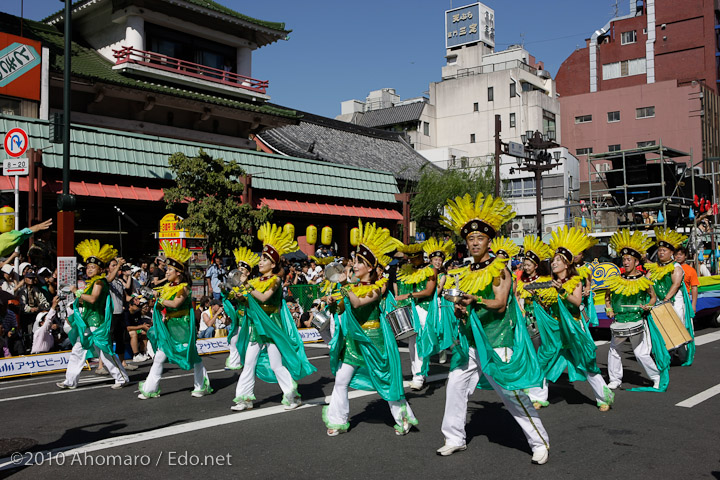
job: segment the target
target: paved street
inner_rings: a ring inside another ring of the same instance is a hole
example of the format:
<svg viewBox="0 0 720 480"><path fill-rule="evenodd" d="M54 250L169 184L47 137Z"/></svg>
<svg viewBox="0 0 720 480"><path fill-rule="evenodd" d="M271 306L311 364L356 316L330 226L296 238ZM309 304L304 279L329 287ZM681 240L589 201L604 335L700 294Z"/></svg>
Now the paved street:
<svg viewBox="0 0 720 480"><path fill-rule="evenodd" d="M62 377L53 375L0 382L0 404L4 410L0 442L0 478L34 479L43 478L132 478L139 473L156 477L197 478L199 474L222 478L416 478L470 477L565 478L720 478L720 458L717 447L720 425L720 391L720 330L699 328L696 362L691 368L672 367L668 393L618 391L614 408L608 414L597 411L588 383L572 385L563 380L550 387L551 405L540 413L551 440L550 462L542 467L530 464L530 451L521 432L493 392L477 391L469 402L468 450L443 459L434 453L443 443L440 427L444 405L447 365L432 365L430 385L420 393L407 394L421 425L404 438L394 435L388 405L374 393L351 391L351 431L334 439L326 436L320 408L334 386L325 347L309 346L306 351L319 372L301 382L299 389L307 404L292 413L283 411L279 386L257 382L255 410L240 413L230 412L237 374L222 369L226 354L203 357L216 393L200 399L190 397L192 379L189 373L173 367L166 370L161 398L143 401L136 398L137 382L144 379L151 363L147 362L130 375L134 384L120 391L110 390L111 379L84 372L78 390L60 391L53 385ZM623 358L626 371L624 386L649 385L627 350ZM40 466L13 466L10 456L14 452L38 452L24 455L23 464L32 456L46 461ZM598 362L605 373L608 346L606 339L598 336ZM404 367L409 371L409 361L403 353Z"/></svg>

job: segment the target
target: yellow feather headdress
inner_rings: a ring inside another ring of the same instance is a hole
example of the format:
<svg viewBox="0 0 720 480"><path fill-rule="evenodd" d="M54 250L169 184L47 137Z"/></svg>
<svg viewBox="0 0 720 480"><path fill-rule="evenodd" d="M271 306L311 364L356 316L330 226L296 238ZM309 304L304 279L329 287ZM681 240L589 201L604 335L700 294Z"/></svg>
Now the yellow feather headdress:
<svg viewBox="0 0 720 480"><path fill-rule="evenodd" d="M455 251L455 244L450 239L444 242L434 237L431 237L422 244L423 249L430 259L436 256L443 257L443 263L448 261Z"/></svg>
<svg viewBox="0 0 720 480"><path fill-rule="evenodd" d="M553 253L552 249L546 244L536 235L524 237L524 242L523 242L525 258L529 259L537 265L542 261L549 259Z"/></svg>
<svg viewBox="0 0 720 480"><path fill-rule="evenodd" d="M166 240L161 241L161 247L165 254L167 264L181 271L184 271L186 262L190 259L191 253L188 249L179 245Z"/></svg>
<svg viewBox="0 0 720 480"><path fill-rule="evenodd" d="M654 244L654 241L640 231L635 231L631 233L628 229L623 229L613 234L609 242L610 246L621 256L630 255L641 261L649 248Z"/></svg>
<svg viewBox="0 0 720 480"><path fill-rule="evenodd" d="M260 256L245 247L240 247L233 250L234 257L238 268L242 267L249 271L251 271L259 262Z"/></svg>
<svg viewBox="0 0 720 480"><path fill-rule="evenodd" d="M414 256L418 254L422 254L424 248L423 248L425 241L420 243L406 244L402 243L398 246L397 250L409 256Z"/></svg>
<svg viewBox="0 0 720 480"><path fill-rule="evenodd" d="M673 230L665 227L659 228L655 227L654 230L656 237L658 247L665 247L674 251L677 250L688 237Z"/></svg>
<svg viewBox="0 0 720 480"><path fill-rule="evenodd" d="M85 263L93 263L101 266L105 266L114 258L118 256L118 251L111 245L105 244L101 246L99 240L95 239L86 239L78 244L76 247L76 251L82 256Z"/></svg>
<svg viewBox="0 0 720 480"><path fill-rule="evenodd" d="M389 235L389 231L380 227L377 227L375 223L367 223L363 225L362 221L358 219L359 233L360 241L357 248L357 254L365 260L370 265L375 267L379 264L383 266L387 266L391 260L386 254L398 249L403 243Z"/></svg>
<svg viewBox="0 0 720 480"><path fill-rule="evenodd" d="M490 244L490 248L497 256L503 253L509 258L516 256L520 252L520 247L514 242L510 239L506 237L502 236L493 239Z"/></svg>
<svg viewBox="0 0 720 480"><path fill-rule="evenodd" d="M308 257L318 265L321 266L325 266L331 263L335 262L336 257L334 256L320 257L313 256Z"/></svg>
<svg viewBox="0 0 720 480"><path fill-rule="evenodd" d="M483 233L493 239L502 225L514 217L515 213L510 205L506 204L501 198L495 198L491 195L484 196L481 192L474 199L468 194L462 197L457 197L453 200L449 200L445 208L445 215L440 218L440 223L465 238L472 232Z"/></svg>
<svg viewBox="0 0 720 480"><path fill-rule="evenodd" d="M295 252L299 249L297 242L293 238L292 232L276 225L267 222L259 228L258 234L258 238L262 240L264 245L262 253L277 264L283 254Z"/></svg>
<svg viewBox="0 0 720 480"><path fill-rule="evenodd" d="M574 263L572 259L596 243L597 239L588 236L584 229L573 227L569 228L564 226L553 232L549 245L553 252L563 255L570 264Z"/></svg>

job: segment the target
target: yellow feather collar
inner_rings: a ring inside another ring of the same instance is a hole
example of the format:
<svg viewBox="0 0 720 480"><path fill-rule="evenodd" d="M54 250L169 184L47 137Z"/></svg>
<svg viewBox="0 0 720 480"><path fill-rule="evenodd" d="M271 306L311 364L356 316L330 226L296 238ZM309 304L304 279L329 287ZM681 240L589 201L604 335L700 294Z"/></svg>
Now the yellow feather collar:
<svg viewBox="0 0 720 480"><path fill-rule="evenodd" d="M272 273L268 278L256 277L250 280L249 283L253 288L261 293L263 293L273 286L276 280L279 280L277 276Z"/></svg>
<svg viewBox="0 0 720 480"><path fill-rule="evenodd" d="M164 284L159 290L160 295L159 300L162 301L171 299L175 297L177 293L178 293L187 287L187 283L181 283L177 285Z"/></svg>
<svg viewBox="0 0 720 480"><path fill-rule="evenodd" d="M676 263L672 262L666 265L660 267L658 263L648 263L644 266L650 274L650 279L654 282L673 272L675 268L675 264Z"/></svg>
<svg viewBox="0 0 720 480"><path fill-rule="evenodd" d="M577 267L577 270L578 274L583 280L589 277L591 277L592 273L589 267L588 267L584 265L583 266Z"/></svg>
<svg viewBox="0 0 720 480"><path fill-rule="evenodd" d="M572 277L564 283L563 282L562 288L568 295L572 294L577 286L582 282L582 278L578 275Z"/></svg>
<svg viewBox="0 0 720 480"><path fill-rule="evenodd" d="M417 269L410 263L403 265L397 275L398 280L406 284L417 284L435 275L435 269L430 265Z"/></svg>
<svg viewBox="0 0 720 480"><path fill-rule="evenodd" d="M612 293L620 295L630 296L646 290L653 285L652 281L642 275L632 278L624 278L620 275L616 275L611 277L605 281L605 285Z"/></svg>
<svg viewBox="0 0 720 480"><path fill-rule="evenodd" d="M102 274L97 275L88 280L87 281L85 289L83 291L84 294L90 294L96 282L106 277L106 273L102 273Z"/></svg>
<svg viewBox="0 0 720 480"><path fill-rule="evenodd" d="M494 278L499 277L505 268L509 259L501 256L496 256L493 260L487 267L476 270L471 270L471 265L457 269L448 272L449 275L459 275L459 288L464 292L470 294L474 294L485 289L489 285L493 282Z"/></svg>
<svg viewBox="0 0 720 480"><path fill-rule="evenodd" d="M373 284L366 285L358 284L353 285L349 288L355 295L361 298L372 294L373 291L377 290L381 290L383 286L387 283L388 279L384 277Z"/></svg>

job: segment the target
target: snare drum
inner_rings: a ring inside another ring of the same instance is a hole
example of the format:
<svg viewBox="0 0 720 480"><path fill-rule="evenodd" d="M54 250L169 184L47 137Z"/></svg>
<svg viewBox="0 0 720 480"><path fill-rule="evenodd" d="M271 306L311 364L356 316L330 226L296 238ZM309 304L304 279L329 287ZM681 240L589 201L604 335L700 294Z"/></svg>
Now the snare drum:
<svg viewBox="0 0 720 480"><path fill-rule="evenodd" d="M396 340L402 340L417 334L415 333L413 326L413 314L411 306L403 306L387 314L387 318L395 336Z"/></svg>
<svg viewBox="0 0 720 480"><path fill-rule="evenodd" d="M672 304L668 303L663 303L655 307L651 311L651 316L664 340L667 350L678 348L692 341L692 338L682 321L675 310Z"/></svg>
<svg viewBox="0 0 720 480"><path fill-rule="evenodd" d="M644 320L632 322L613 322L610 326L611 332L614 337L630 337L641 334L644 330Z"/></svg>

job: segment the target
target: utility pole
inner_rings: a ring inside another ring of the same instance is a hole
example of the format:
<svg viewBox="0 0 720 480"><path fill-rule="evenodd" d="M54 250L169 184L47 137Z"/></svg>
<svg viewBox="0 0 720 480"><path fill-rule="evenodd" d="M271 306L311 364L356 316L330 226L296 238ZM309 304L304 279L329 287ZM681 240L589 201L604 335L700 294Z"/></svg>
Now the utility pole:
<svg viewBox="0 0 720 480"><path fill-rule="evenodd" d="M495 196L497 199L500 195L500 185L501 181L500 176L500 159L502 152L502 147L503 145L500 137L501 129L501 119L500 115L495 115L495 183Z"/></svg>

